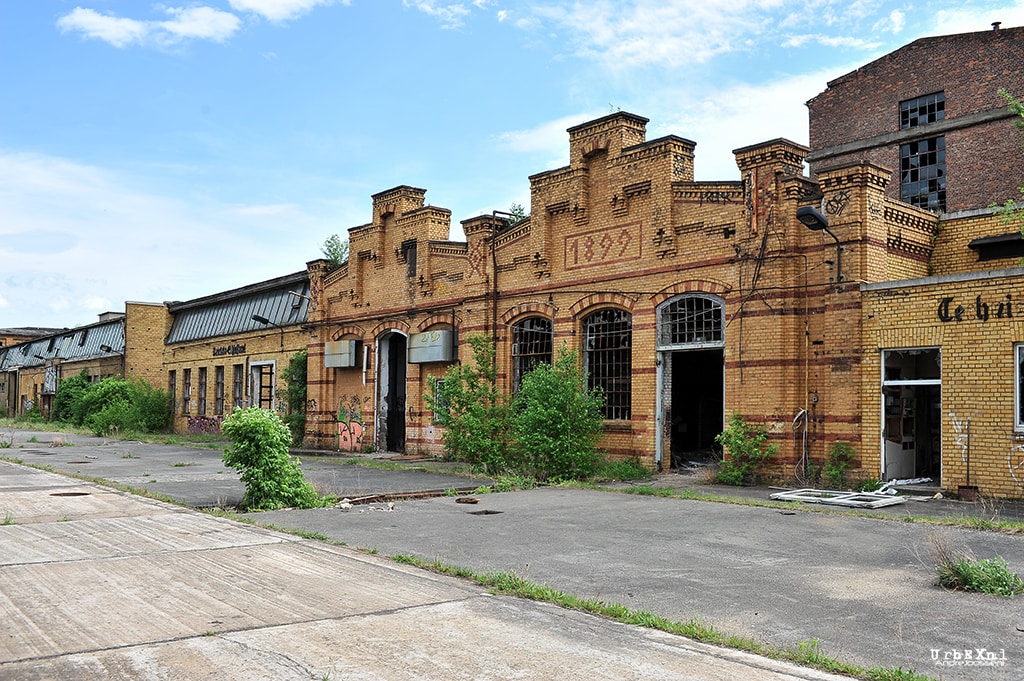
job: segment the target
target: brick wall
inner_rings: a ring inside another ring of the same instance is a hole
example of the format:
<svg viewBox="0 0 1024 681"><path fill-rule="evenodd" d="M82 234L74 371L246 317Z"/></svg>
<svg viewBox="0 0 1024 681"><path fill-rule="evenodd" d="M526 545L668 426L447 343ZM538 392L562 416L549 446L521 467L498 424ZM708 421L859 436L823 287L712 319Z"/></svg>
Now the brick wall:
<svg viewBox="0 0 1024 681"><path fill-rule="evenodd" d="M947 153L947 211L957 211L981 207L1015 197L1024 166L1019 134L997 91L1003 87L1020 97L1024 89L1024 27L920 39L829 83L826 90L808 101L812 171L850 162L865 161L894 170L899 170L899 146L905 136L915 139L945 134ZM938 92L945 93L945 120L900 132L899 102ZM886 193L891 198L898 198L900 189L897 175ZM871 145L850 149L847 145L865 140L874 140ZM993 166L1010 172L988 172Z"/></svg>

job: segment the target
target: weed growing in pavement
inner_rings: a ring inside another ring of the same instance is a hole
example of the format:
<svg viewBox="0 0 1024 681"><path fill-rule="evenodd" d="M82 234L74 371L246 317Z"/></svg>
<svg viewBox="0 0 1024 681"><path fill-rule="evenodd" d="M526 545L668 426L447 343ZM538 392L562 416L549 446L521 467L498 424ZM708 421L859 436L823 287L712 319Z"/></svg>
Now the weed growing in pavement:
<svg viewBox="0 0 1024 681"><path fill-rule="evenodd" d="M0 437L0 449L8 449L13 448L14 440L14 434L12 431L10 434L6 434Z"/></svg>
<svg viewBox="0 0 1024 681"><path fill-rule="evenodd" d="M651 478L651 471L642 465L634 458L622 460L604 460L598 463L592 479L596 482L611 480L637 480Z"/></svg>
<svg viewBox="0 0 1024 681"><path fill-rule="evenodd" d="M488 494L492 492L492 488L486 485L482 485L477 487L472 493L478 495Z"/></svg>
<svg viewBox="0 0 1024 681"><path fill-rule="evenodd" d="M122 455L121 459L135 459L139 458L132 453L130 452L126 452Z"/></svg>
<svg viewBox="0 0 1024 681"><path fill-rule="evenodd" d="M1010 570L1005 560L1000 557L977 559L970 550L963 546L951 544L947 539L932 532L928 537L935 559L939 585L947 589L977 592L1008 597L1024 593L1024 579Z"/></svg>
<svg viewBox="0 0 1024 681"><path fill-rule="evenodd" d="M197 466L200 464L193 462L177 462L171 465L174 467L184 467Z"/></svg>
<svg viewBox="0 0 1024 681"><path fill-rule="evenodd" d="M39 441L37 436L33 435L27 439L27 442L32 443L38 443Z"/></svg>
<svg viewBox="0 0 1024 681"><path fill-rule="evenodd" d="M2 523L0 525L7 526L16 524L13 516L11 512L7 511L4 516Z"/></svg>
<svg viewBox="0 0 1024 681"><path fill-rule="evenodd" d="M456 488L452 487L446 489L444 493L444 497L453 497L458 496L458 492Z"/></svg>

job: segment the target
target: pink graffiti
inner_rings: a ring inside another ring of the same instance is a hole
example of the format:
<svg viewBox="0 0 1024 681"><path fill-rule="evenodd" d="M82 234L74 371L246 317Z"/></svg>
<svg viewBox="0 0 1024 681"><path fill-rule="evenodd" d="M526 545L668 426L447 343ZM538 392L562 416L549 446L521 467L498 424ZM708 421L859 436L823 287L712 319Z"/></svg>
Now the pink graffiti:
<svg viewBox="0 0 1024 681"><path fill-rule="evenodd" d="M357 421L349 422L338 422L339 451L345 451L354 452L361 444L361 440L364 430L363 424Z"/></svg>

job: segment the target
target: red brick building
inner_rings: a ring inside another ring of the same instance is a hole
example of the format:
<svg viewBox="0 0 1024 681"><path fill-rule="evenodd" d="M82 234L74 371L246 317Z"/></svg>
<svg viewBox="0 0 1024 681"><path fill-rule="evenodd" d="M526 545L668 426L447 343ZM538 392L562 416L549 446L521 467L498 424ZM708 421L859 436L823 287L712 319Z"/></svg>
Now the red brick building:
<svg viewBox="0 0 1024 681"><path fill-rule="evenodd" d="M827 89L807 103L809 113L810 167L813 175L826 168L864 161L894 170L886 195L934 211L955 212L1002 202L1017 197L1021 175L1002 171L1020 166L1021 137L1008 121L1012 116L998 92L1003 87L1020 98L1024 96L1024 27L1002 29L996 23L994 30L920 39L828 83Z"/></svg>

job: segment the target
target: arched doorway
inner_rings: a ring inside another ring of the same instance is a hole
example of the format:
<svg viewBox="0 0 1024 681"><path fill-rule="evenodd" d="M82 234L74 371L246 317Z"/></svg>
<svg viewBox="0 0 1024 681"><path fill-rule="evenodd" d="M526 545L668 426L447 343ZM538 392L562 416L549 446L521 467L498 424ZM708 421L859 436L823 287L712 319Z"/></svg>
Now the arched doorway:
<svg viewBox="0 0 1024 681"><path fill-rule="evenodd" d="M377 353L378 358L377 371L378 398L377 402L376 445L379 450L395 452L405 452L407 349L407 337L399 331L391 331L379 337Z"/></svg>
<svg viewBox="0 0 1024 681"><path fill-rule="evenodd" d="M657 466L663 467L667 461L672 468L709 459L716 455L716 437L724 428L724 303L720 297L703 294L685 294L670 299L657 308Z"/></svg>

